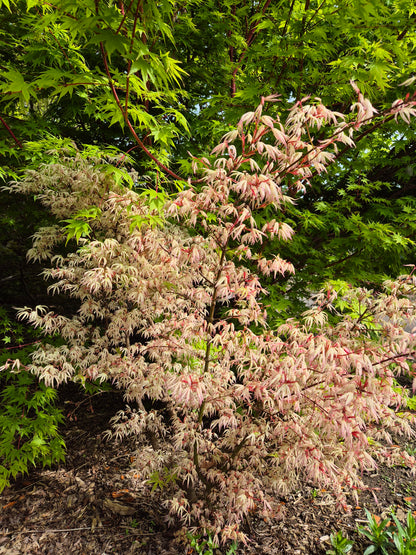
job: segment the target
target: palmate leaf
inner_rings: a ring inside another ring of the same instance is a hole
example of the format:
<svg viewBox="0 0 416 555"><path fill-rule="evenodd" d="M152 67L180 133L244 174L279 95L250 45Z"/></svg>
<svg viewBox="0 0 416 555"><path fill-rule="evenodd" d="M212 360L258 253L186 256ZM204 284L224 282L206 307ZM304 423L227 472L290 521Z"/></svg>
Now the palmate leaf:
<svg viewBox="0 0 416 555"><path fill-rule="evenodd" d="M133 122L141 128L148 129L153 129L157 124L155 118L150 114L146 111L144 107L138 106L138 105L130 107L129 113Z"/></svg>
<svg viewBox="0 0 416 555"><path fill-rule="evenodd" d="M140 57L132 62L130 70L129 75L133 75L139 72L144 83L146 83L149 79L153 82L154 78L154 74L151 63L143 57Z"/></svg>
<svg viewBox="0 0 416 555"><path fill-rule="evenodd" d="M167 115L168 114L172 114L178 123L184 130L185 131L189 134L191 133L188 122L184 115L178 110L171 109L173 110L166 110Z"/></svg>
<svg viewBox="0 0 416 555"><path fill-rule="evenodd" d="M113 110L111 110L112 116L110 121L109 124L110 127L117 123L119 123L123 130L125 126L125 117L123 113L116 107L115 106Z"/></svg>
<svg viewBox="0 0 416 555"><path fill-rule="evenodd" d="M52 88L59 89L60 87L60 83L66 80L72 80L74 75L70 72L61 70L58 68L52 68L42 72L34 82L36 86L40 89L54 87ZM84 78L85 81L85 75Z"/></svg>
<svg viewBox="0 0 416 555"><path fill-rule="evenodd" d="M36 98L36 94L34 90L34 85L26 82L23 75L16 69L10 69L2 74L2 77L8 82L0 86L0 91L6 94L11 94L16 95L23 101L28 102L32 96L33 97Z"/></svg>
<svg viewBox="0 0 416 555"><path fill-rule="evenodd" d="M381 62L374 62L370 64L368 69L368 73L370 77L377 85L380 89L384 91L388 85L388 81L387 77L391 72L394 65Z"/></svg>
<svg viewBox="0 0 416 555"><path fill-rule="evenodd" d="M39 450L43 447L44 447L46 443L44 439L38 435L36 433L31 440L30 442L31 446L34 450Z"/></svg>
<svg viewBox="0 0 416 555"><path fill-rule="evenodd" d="M66 244L70 239L75 238L78 244L81 237L88 237L91 232L91 227L88 222L77 220L68 219L63 221L67 223L65 227L67 235L67 239Z"/></svg>
<svg viewBox="0 0 416 555"><path fill-rule="evenodd" d="M78 244L81 237L88 237L92 230L88 220L94 220L100 217L101 213L101 209L96 206L92 206L85 209L79 211L71 218L62 221L68 225L63 226L66 231L67 237L66 244L70 239L75 238Z"/></svg>
<svg viewBox="0 0 416 555"><path fill-rule="evenodd" d="M134 184L132 176L127 172L125 168L117 167L109 164L107 168L105 169L105 173L112 178L117 185L124 184L129 188L133 188ZM98 207L94 207L89 211L88 217L95 218L99 216L101 212ZM79 211L78 215L79 217L81 213Z"/></svg>
<svg viewBox="0 0 416 555"><path fill-rule="evenodd" d="M105 50L111 60L111 55L115 52L122 54L127 53L129 45L129 41L121 34L117 34L111 29L103 29L89 39L89 44L96 44L103 43Z"/></svg>
<svg viewBox="0 0 416 555"><path fill-rule="evenodd" d="M143 226L153 227L162 227L164 223L164 218L156 215L143 215L145 216L139 215L141 216L131 216L130 220L131 220L129 228L130 234L136 229L140 231Z"/></svg>
<svg viewBox="0 0 416 555"><path fill-rule="evenodd" d="M68 94L71 98L75 91L79 95L85 94L82 89L89 91L96 90L99 86L105 84L96 76L89 78L87 74L78 74L52 69L43 73L34 83L38 88L48 90L51 97L56 97L60 100ZM49 92L49 88L54 90Z"/></svg>
<svg viewBox="0 0 416 555"><path fill-rule="evenodd" d="M166 123L162 126L152 130L151 135L155 140L158 143L162 146L166 148L170 148L175 144L173 139L179 135L178 128L173 124Z"/></svg>
<svg viewBox="0 0 416 555"><path fill-rule="evenodd" d="M138 42L139 50L134 59L129 74L135 74L140 73L144 84L149 80L158 88L164 88L171 83L179 84L180 80L186 73L181 68L177 60L170 57L169 52L156 53L151 51Z"/></svg>
<svg viewBox="0 0 416 555"><path fill-rule="evenodd" d="M181 66L179 61L170 56L170 51L161 53L160 57L165 68L166 74L168 78L169 82L174 82L179 85L183 76L187 75L187 73Z"/></svg>

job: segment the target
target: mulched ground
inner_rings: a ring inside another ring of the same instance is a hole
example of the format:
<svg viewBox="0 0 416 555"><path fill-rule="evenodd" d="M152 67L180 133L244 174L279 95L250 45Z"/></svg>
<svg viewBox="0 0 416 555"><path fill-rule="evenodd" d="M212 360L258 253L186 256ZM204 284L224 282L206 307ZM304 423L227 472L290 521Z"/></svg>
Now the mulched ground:
<svg viewBox="0 0 416 555"><path fill-rule="evenodd" d="M55 469L37 469L17 481L0 495L0 555L41 554L154 555L161 554L184 555L189 552L175 542L174 531L165 526L163 507L143 489L131 489L127 475L131 468L134 445L130 442L122 442L115 450L114 443L106 442L104 436L109 420L123 405L121 397L113 393L101 395L79 405L80 401L72 392L66 392L67 399L61 398L68 417L63 433L67 447L67 461ZM239 546L237 555L303 555L323 555L330 546L329 537L331 532L341 529L355 542L353 554L362 554L367 544L356 532L357 524L365 523L365 506L372 513L382 517L388 515L393 507L399 519L404 520L409 509L416 515L416 482L408 469L399 467L391 468L380 466L378 473L365 478L372 490L360 494L360 506L350 514L336 512L334 502L326 492L307 487L284 499L285 518L279 521L269 522L254 518L246 525L251 541L247 547ZM416 442L410 447L416 449Z"/></svg>

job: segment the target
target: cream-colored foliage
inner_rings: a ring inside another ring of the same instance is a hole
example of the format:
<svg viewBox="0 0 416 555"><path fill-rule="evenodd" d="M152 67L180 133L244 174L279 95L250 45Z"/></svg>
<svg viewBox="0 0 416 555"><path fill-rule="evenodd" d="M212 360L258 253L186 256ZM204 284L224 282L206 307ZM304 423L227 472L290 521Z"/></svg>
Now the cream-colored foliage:
<svg viewBox="0 0 416 555"><path fill-rule="evenodd" d="M163 486L171 519L212 531L215 540L245 539L239 528L245 514L255 510L267 515L279 512L278 495L296 487L305 479L332 491L342 505L346 503L345 486L361 486L361 471L375 468L378 456L415 465L413 457L392 450L388 442L392 433L414 434L410 418L402 415L407 398L393 380L396 374L413 371L416 336L402 328L414 312L414 276L386 284L386 291L377 295L361 289L344 293L344 303L360 303L362 314L371 316L371 327L363 316L345 315L329 326L328 313L337 316L337 291L329 289L319 295L302 322L289 321L276 330L269 329L261 295L266 294L261 277L243 263L249 259L261 274L276 276L293 272L293 265L276 254L270 259L260 255L260 245L271 236L289 241L294 231L283 221L282 211L295 192L304 188L314 171L323 171L334 159L337 143L352 144L352 132L375 112L360 94L351 120L326 109L318 100L297 102L284 123L263 113L263 105L242 117L238 125L214 151L218 158L211 167L205 159L199 188L190 186L171 199L165 207L166 225L131 229L131 216L149 217L149 208L139 195L112 183L99 164L77 158L41 168L12 186L12 190L37 195L58 219L65 220L87 207L99 206L101 215L90 221L91 233L68 254L55 256L55 247L67 240L60 226L37 231L29 258L51 261L43 276L51 280L50 293L66 293L78 302L77 313L63 318L44 308L22 310L20 316L49 334L60 333L65 345L41 345L28 368L51 385L79 379L109 381L122 390L131 407L116 416L113 434L117 439L134 433L141 445L137 463L146 477L157 471L175 477ZM259 228L255 214L268 205L274 209L274 217ZM313 131L330 129L322 142L313 139ZM289 195L285 179L292 176Z"/></svg>

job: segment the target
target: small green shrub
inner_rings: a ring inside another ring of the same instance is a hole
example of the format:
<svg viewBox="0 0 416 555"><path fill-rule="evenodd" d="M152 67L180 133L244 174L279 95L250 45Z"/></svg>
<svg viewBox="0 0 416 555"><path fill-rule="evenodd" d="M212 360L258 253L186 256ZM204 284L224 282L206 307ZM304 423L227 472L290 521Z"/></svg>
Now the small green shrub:
<svg viewBox="0 0 416 555"><path fill-rule="evenodd" d="M392 520L386 518L382 520L377 518L366 509L367 523L367 527L359 526L358 531L372 542L364 551L364 555L378 554L387 555L416 555L416 522L410 511L408 512L405 525L402 525L392 510L391 515Z"/></svg>
<svg viewBox="0 0 416 555"><path fill-rule="evenodd" d="M390 538L394 545L397 551L395 553L398 555L416 555L416 521L409 510L406 520L406 524L404 527L397 518L396 515L392 513L392 517L395 523L397 531L393 528Z"/></svg>
<svg viewBox="0 0 416 555"><path fill-rule="evenodd" d="M188 532L187 537L189 541L190 548L198 554L205 555L214 555L215 550L219 549L219 546L215 544L210 533L208 533L207 539L203 539L200 535L193 535ZM237 552L237 542L233 541L230 546L228 550L226 551L226 555L235 555Z"/></svg>
<svg viewBox="0 0 416 555"><path fill-rule="evenodd" d="M330 539L332 548L326 551L326 555L344 555L348 553L352 549L353 545L353 541L349 539L343 535L342 531L337 531L339 532L331 534Z"/></svg>
<svg viewBox="0 0 416 555"><path fill-rule="evenodd" d="M388 555L389 551L387 549L391 535L388 526L390 521L387 518L382 520L377 518L366 509L365 509L367 520L367 527L359 526L358 531L369 539L372 543L365 551L365 555L369 555L372 553L379 553L384 555Z"/></svg>
<svg viewBox="0 0 416 555"><path fill-rule="evenodd" d="M214 543L210 534L206 540L201 538L199 535L195 536L196 535L187 534L190 543L190 547L198 554L205 555L213 555L215 548L216 550L219 546Z"/></svg>
<svg viewBox="0 0 416 555"><path fill-rule="evenodd" d="M61 411L54 405L58 393L53 388L49 387L21 367L29 358L29 354L33 347L32 343L20 348L19 344L23 343L24 331L22 326L13 322L9 317L4 309L0 309L0 336L2 343L9 346L0 354L0 366L4 365L0 375L0 492L10 484L10 478L15 478L20 473L27 473L30 466L50 466L64 459L65 445L57 426L64 420ZM20 370L15 372L13 358L17 356L15 351L18 351Z"/></svg>

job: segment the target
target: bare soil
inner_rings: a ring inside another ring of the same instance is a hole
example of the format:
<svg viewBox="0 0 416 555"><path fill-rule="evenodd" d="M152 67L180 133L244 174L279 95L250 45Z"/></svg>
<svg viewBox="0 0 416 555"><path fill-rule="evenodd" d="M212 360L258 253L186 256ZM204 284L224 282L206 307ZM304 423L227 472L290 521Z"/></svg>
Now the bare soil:
<svg viewBox="0 0 416 555"><path fill-rule="evenodd" d="M175 541L175 530L166 527L163 506L143 488L132 488L127 476L131 469L134 446L132 442L123 442L115 449L114 442L105 442L104 433L109 428L109 420L123 405L121 396L112 393L94 397L87 402L68 391L61 400L68 418L62 431L67 447L66 462L55 469L35 469L27 476L21 477L0 495L0 555L41 554L96 554L185 555L191 552ZM307 486L281 501L286 513L283 519L268 522L254 517L246 524L251 543L237 548L237 555L323 554L330 548L329 534L340 529L356 542L352 554L362 554L368 544L357 532L357 524L365 524L365 507L373 514L383 517L393 509L402 521L410 509L416 516L416 481L407 468L380 466L377 473L364 477L371 490L360 493L359 505L349 514L337 512L329 493ZM407 448L416 449L416 444L408 444Z"/></svg>

